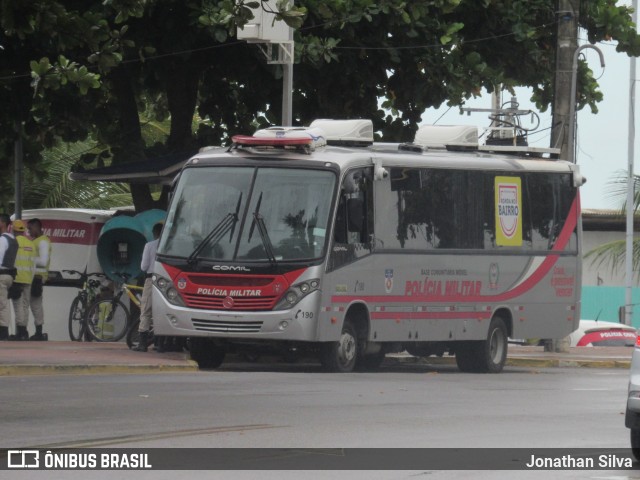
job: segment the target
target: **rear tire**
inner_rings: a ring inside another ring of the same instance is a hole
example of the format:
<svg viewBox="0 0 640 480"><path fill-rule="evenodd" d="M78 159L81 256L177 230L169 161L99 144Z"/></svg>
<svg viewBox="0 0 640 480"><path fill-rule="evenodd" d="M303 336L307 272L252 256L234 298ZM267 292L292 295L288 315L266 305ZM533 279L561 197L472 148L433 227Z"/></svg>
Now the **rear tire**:
<svg viewBox="0 0 640 480"><path fill-rule="evenodd" d="M464 342L456 348L455 357L457 366L461 372L470 373L475 373L479 372L479 364L477 358L477 342Z"/></svg>
<svg viewBox="0 0 640 480"><path fill-rule="evenodd" d="M199 369L214 369L219 367L223 363L226 353L224 349L208 339L196 337L190 339L190 353L191 359L197 362Z"/></svg>
<svg viewBox="0 0 640 480"><path fill-rule="evenodd" d="M335 372L344 373L354 371L360 348L358 341L357 331L350 321L346 320L343 326L340 341L323 344L321 348L321 362L326 369L331 372Z"/></svg>
<svg viewBox="0 0 640 480"><path fill-rule="evenodd" d="M69 313L68 324L69 336L72 341L81 341L84 335L84 316L86 312L86 302L82 298L78 296L72 302Z"/></svg>
<svg viewBox="0 0 640 480"><path fill-rule="evenodd" d="M464 342L456 350L456 362L460 370L464 372L479 373L498 373L502 371L506 362L508 345L508 335L506 326L504 321L500 316L495 316L491 321L487 335L487 339L482 341L476 341Z"/></svg>
<svg viewBox="0 0 640 480"><path fill-rule="evenodd" d="M87 327L90 335L96 340L100 342L113 342L121 340L126 334L130 318L129 312L123 303L120 300L106 299L94 303L89 310L87 317Z"/></svg>

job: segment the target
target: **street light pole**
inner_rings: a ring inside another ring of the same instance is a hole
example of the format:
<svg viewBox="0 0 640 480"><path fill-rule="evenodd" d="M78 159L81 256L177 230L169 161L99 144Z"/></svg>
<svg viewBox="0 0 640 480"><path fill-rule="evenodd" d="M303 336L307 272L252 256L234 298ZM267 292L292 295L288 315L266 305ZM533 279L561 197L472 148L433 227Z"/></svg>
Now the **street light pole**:
<svg viewBox="0 0 640 480"><path fill-rule="evenodd" d="M568 148L568 156L567 160L573 163L577 163L575 151L575 140L577 124L576 117L576 102L577 80L577 71L579 54L583 50L588 48L596 50L598 52L602 69L605 66L604 57L600 49L592 44L586 44L577 48L574 53L572 68L572 76L570 100L570 111L569 120L570 122Z"/></svg>
<svg viewBox="0 0 640 480"><path fill-rule="evenodd" d="M632 325L632 308L633 303L632 299L633 283L633 234L634 212L634 166L635 122L636 56L630 56L630 90L628 124L628 160L626 214L626 232L625 239L626 243L625 264L626 288L625 295L625 312L624 323L627 325ZM633 11L632 18L633 25L637 25L637 0L633 0L632 5Z"/></svg>

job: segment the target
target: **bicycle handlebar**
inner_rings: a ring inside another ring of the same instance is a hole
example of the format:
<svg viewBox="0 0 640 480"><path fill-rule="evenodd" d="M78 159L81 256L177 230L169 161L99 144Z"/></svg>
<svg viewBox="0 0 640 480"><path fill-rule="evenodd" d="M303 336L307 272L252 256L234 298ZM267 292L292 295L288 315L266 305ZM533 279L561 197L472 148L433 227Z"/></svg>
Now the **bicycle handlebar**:
<svg viewBox="0 0 640 480"><path fill-rule="evenodd" d="M101 272L88 273L82 272L75 270L62 270L62 272L68 273L74 275L78 275L82 278L97 277L105 277L105 274Z"/></svg>

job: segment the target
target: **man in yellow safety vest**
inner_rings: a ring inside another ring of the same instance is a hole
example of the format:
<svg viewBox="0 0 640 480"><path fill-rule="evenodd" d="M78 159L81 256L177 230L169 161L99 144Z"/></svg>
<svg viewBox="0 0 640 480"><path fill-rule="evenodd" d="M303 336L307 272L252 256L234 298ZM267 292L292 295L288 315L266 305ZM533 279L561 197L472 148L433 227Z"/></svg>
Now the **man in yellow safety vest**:
<svg viewBox="0 0 640 480"><path fill-rule="evenodd" d="M20 288L20 297L12 300L15 315L16 329L16 333L10 336L9 340L29 340L27 328L29 316L30 296L31 284L33 280L34 270L34 261L35 253L33 242L25 235L26 231L26 225L24 221L18 219L13 221L13 232L18 243L18 250L15 262L15 266L17 273L14 281Z"/></svg>

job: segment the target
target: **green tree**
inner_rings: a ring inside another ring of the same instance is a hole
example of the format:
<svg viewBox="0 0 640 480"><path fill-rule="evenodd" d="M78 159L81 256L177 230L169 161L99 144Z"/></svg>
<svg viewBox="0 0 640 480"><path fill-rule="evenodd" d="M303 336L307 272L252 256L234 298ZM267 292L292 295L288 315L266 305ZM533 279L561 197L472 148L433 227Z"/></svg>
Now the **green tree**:
<svg viewBox="0 0 640 480"><path fill-rule="evenodd" d="M203 0L0 0L0 104L7 106L0 111L0 163L10 172L15 128L25 141L25 163L38 166L42 150L61 142L75 142L91 137L107 147L101 161L115 164L150 158L167 153L182 153L187 157L200 146L224 143L232 133L279 122L281 105L281 67L267 64L256 46L236 41L236 29L251 19L250 7L265 4L261 1ZM294 80L294 123L306 124L313 118L365 117L373 119L375 128L386 141L411 140L425 108L443 104L456 105L496 85L532 87L537 105L544 111L552 99L555 58L556 2L552 0L297 0L289 11L284 2L277 2L280 18L296 27L296 62ZM584 2L580 22L592 43L606 39L618 40L618 51L639 55L640 42L631 21L630 9L611 0ZM581 62L578 104L595 110L602 97L587 65ZM148 145L142 134L141 112L149 112L156 121L170 120L167 139ZM139 210L154 207L166 197L155 200L146 185L131 185L133 200ZM193 118L201 119L194 129ZM7 175L2 186L9 188Z"/></svg>

